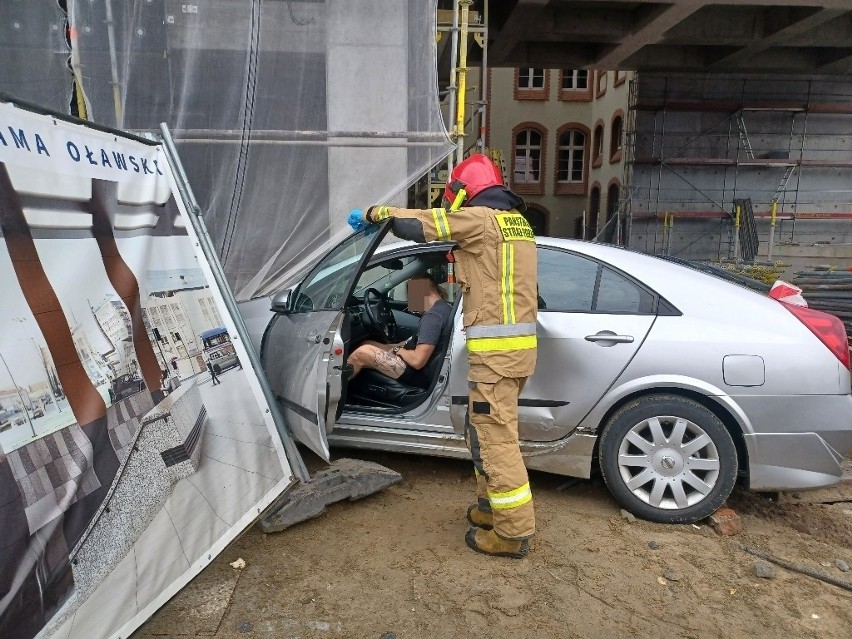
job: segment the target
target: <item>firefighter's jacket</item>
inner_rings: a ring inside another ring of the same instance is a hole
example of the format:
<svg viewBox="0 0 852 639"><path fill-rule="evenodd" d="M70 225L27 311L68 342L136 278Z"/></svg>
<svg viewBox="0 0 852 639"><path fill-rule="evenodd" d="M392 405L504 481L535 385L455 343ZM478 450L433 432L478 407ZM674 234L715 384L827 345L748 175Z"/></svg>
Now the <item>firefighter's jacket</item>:
<svg viewBox="0 0 852 639"><path fill-rule="evenodd" d="M386 207L370 209L374 220L391 219L393 233L400 238L419 242L454 241L458 247L453 251L456 267L456 278L463 294L463 318L469 355L469 380L477 382L494 382L501 377L519 378L531 375L536 363L537 259L535 236L527 220L518 212L474 206L453 210L439 208L427 210Z"/></svg>

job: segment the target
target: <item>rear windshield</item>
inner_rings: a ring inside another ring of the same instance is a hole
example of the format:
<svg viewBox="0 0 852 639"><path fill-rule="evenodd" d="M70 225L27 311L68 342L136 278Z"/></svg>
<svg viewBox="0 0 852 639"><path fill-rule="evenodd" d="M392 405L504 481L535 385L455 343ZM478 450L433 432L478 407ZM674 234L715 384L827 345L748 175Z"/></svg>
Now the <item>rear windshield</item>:
<svg viewBox="0 0 852 639"><path fill-rule="evenodd" d="M698 261L692 261L681 258L670 256L656 256L662 259L705 273L718 277L726 281L738 284L757 292L767 294L772 286L759 280L728 270L714 264Z"/></svg>

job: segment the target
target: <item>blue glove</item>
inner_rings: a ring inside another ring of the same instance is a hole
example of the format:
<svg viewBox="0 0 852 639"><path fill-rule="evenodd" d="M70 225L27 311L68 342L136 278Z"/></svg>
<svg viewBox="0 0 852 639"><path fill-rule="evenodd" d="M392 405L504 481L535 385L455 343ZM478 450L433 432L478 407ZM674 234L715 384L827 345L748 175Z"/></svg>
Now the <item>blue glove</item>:
<svg viewBox="0 0 852 639"><path fill-rule="evenodd" d="M347 222L354 232L359 232L370 226L370 224L365 218L363 211L359 209L353 209L348 216Z"/></svg>

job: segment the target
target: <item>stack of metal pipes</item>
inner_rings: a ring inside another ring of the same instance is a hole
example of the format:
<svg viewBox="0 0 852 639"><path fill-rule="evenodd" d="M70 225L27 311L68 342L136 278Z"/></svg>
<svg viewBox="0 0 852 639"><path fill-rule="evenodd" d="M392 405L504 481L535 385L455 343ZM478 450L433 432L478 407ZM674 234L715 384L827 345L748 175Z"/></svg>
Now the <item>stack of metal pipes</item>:
<svg viewBox="0 0 852 639"><path fill-rule="evenodd" d="M796 273L791 283L802 289L802 295L810 308L828 312L840 318L846 328L847 336L852 335L852 272L848 271L828 270L810 270Z"/></svg>

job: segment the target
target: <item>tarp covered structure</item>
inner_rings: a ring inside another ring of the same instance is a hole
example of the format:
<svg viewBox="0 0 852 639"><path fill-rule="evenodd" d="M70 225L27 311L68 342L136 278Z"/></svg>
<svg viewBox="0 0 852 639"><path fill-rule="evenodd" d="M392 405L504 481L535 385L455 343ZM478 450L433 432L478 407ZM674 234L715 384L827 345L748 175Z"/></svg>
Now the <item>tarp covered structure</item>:
<svg viewBox="0 0 852 639"><path fill-rule="evenodd" d="M0 8L0 32L6 65L0 81L0 91L54 110L67 111L72 100L84 101L87 119L126 130L157 131L160 122L168 123L236 298L243 300L270 294L295 278L307 258L320 254L346 234L345 219L349 209L379 202L402 202L405 188L443 159L452 148L440 110L435 66L436 0L197 0L193 3L165 0L67 0L68 40L63 13L55 0L5 1Z"/></svg>
<svg viewBox="0 0 852 639"><path fill-rule="evenodd" d="M265 296L294 281L305 264L350 232L344 223L350 208L378 202L403 203L406 188L451 151L435 87L435 2L384 0L4 0L0 5L1 92L11 97L0 101L0 274L5 303L0 323L0 636L124 637L208 563L290 483L293 475L259 389L260 372L249 367L242 342L230 343L236 326L213 282L211 266L199 252L183 201L177 201L160 145L99 127L156 135L165 121L176 140L181 159L233 291L242 300ZM228 348L228 369L215 393L205 364ZM41 109L65 114L77 109L93 126L75 125ZM211 345L208 331L226 329Z"/></svg>

